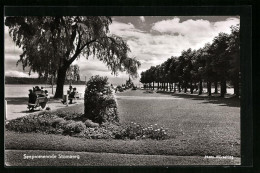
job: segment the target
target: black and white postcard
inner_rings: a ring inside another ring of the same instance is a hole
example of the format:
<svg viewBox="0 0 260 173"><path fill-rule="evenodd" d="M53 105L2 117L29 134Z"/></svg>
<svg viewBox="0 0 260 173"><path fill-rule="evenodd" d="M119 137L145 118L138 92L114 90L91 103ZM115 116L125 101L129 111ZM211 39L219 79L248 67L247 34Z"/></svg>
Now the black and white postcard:
<svg viewBox="0 0 260 173"><path fill-rule="evenodd" d="M251 56L245 55L250 47L249 40L244 37L250 29L245 28L245 24L250 24L250 19L245 23L245 16L242 8L238 12L222 14L210 13L211 8L201 8L202 14L187 12L197 7L190 8L184 13L170 13L169 7L162 7L149 14L144 10L143 15L139 15L142 9L136 8L138 15L110 12L111 16L99 13L83 12L84 7L78 7L82 13L77 14L77 7L67 8L57 7L57 15L54 7L19 7L16 12L16 7L5 7L4 24L5 126L5 167L50 166L153 166L240 166L244 163L251 164L252 144L248 139L252 137L250 123L249 92L250 83L244 81L250 80L248 69ZM41 11L36 16L37 8ZM247 127L249 134L244 134ZM178 10L177 6L171 9ZM27 8L24 12L21 8ZM118 11L123 11L118 7Z"/></svg>

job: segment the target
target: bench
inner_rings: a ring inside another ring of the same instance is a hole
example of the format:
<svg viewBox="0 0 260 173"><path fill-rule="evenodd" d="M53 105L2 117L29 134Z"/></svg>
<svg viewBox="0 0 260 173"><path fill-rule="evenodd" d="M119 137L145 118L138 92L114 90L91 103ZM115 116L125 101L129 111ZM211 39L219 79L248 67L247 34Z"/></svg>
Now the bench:
<svg viewBox="0 0 260 173"><path fill-rule="evenodd" d="M82 98L82 93L76 93L74 97L77 99Z"/></svg>
<svg viewBox="0 0 260 173"><path fill-rule="evenodd" d="M68 102L71 98L73 100L71 101L76 100L77 100L77 97L73 96L75 97L68 97L68 95L63 95L63 98L62 103L64 104L68 104Z"/></svg>
<svg viewBox="0 0 260 173"><path fill-rule="evenodd" d="M33 104L34 103L28 103L28 109L31 111L33 111L35 108L40 107L43 109L43 107L44 109L48 101L48 98L46 97L39 97L35 100L37 101Z"/></svg>

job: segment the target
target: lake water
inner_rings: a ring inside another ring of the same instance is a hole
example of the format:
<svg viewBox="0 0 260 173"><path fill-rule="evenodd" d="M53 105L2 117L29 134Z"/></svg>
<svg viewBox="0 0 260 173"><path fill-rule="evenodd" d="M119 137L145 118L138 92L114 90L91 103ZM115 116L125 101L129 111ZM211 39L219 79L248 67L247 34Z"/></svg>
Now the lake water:
<svg viewBox="0 0 260 173"><path fill-rule="evenodd" d="M44 87L44 91L45 90L49 90L48 91L50 95L51 96L55 94L53 94L52 93L52 88L45 88L46 87L50 87L49 85L45 85L37 84L39 85L33 84L23 84L19 85L15 84L6 84L5 87L5 97L28 97L29 92L28 90L33 88L33 87L37 86L42 87L40 86ZM83 94L84 96L85 89L85 85L73 85L71 86L76 87L78 92ZM64 93L65 95L68 89L69 89L69 85L64 85ZM53 93L55 93L56 89L54 86L53 91Z"/></svg>
<svg viewBox="0 0 260 173"><path fill-rule="evenodd" d="M28 90L33 88L33 87L37 85L33 84L23 84L19 85L15 84L6 84L5 87L5 97L28 97L29 92ZM85 90L85 85L73 85L71 86L76 87L78 92L83 94L82 95L83 97ZM233 88L227 88L227 93L231 94L235 93L234 92ZM48 90L50 96L53 96L52 92L52 88L44 88L44 90ZM68 89L69 89L69 85L64 85L64 93L65 95ZM39 87L51 87L48 85L44 85L38 84ZM53 91L54 94L56 90L56 89L54 86ZM214 88L212 88L212 92L214 92ZM206 92L206 88L205 91L203 92Z"/></svg>

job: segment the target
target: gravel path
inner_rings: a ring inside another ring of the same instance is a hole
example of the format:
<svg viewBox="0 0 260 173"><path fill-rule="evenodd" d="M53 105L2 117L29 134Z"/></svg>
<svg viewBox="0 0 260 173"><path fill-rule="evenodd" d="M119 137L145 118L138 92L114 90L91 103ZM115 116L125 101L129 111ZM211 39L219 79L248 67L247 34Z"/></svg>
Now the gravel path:
<svg viewBox="0 0 260 173"><path fill-rule="evenodd" d="M10 97L5 99L7 102L7 109L6 120L9 120L24 116L30 114L35 114L43 111L46 109L40 110L38 107L34 112L30 112L27 107L28 102L28 98L27 97L13 98L15 97ZM61 103L61 99L50 99L45 108L50 106L51 110L55 110L73 106L83 103L84 101L83 99L79 99L73 104L67 106L67 105Z"/></svg>

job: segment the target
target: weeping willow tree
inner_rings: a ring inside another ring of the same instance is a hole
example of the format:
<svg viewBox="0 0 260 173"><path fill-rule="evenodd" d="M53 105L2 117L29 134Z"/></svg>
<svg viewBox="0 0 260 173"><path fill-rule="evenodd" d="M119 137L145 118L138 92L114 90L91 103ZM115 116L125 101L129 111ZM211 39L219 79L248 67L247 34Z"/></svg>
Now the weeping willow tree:
<svg viewBox="0 0 260 173"><path fill-rule="evenodd" d="M23 68L30 67L30 72L37 72L40 76L57 75L55 98L61 98L63 94L63 89L67 71L72 63L79 58L83 56L87 59L90 57L95 57L106 64L113 74L115 74L119 71L125 71L132 76L137 76L137 69L140 65L140 62L134 58L129 57L128 54L130 50L127 44L122 38L109 33L109 26L112 22L111 18L107 16L36 16L23 16L21 17L6 17L5 24L9 29L9 33L16 45L20 47L23 51L17 64L22 63Z"/></svg>

